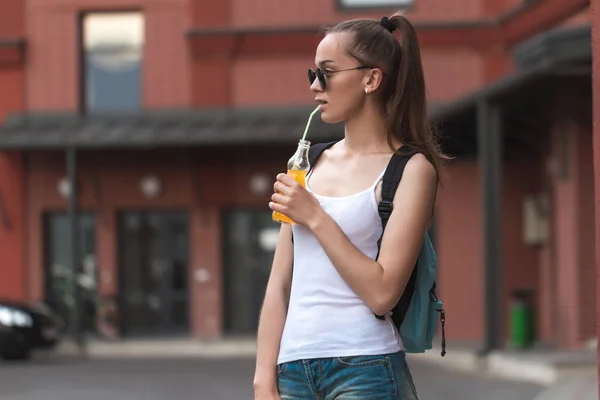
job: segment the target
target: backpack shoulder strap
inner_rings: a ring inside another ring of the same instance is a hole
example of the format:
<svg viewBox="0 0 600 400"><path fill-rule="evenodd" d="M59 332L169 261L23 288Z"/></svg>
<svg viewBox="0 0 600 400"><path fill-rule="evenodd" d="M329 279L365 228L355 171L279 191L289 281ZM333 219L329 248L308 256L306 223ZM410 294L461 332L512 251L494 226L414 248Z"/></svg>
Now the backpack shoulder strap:
<svg viewBox="0 0 600 400"><path fill-rule="evenodd" d="M378 210L382 223L382 233L377 243L378 247L377 259L378 258L384 231L390 216L393 210L393 202L396 191L400 183L406 165L410 159L417 152L402 152L402 146L392 157L384 173L382 181L381 200L378 206ZM405 316L416 285L416 263L405 289L398 303L394 309L394 321L398 328L399 328ZM375 315L378 319L384 319L384 316Z"/></svg>
<svg viewBox="0 0 600 400"><path fill-rule="evenodd" d="M407 153L399 153L402 148L400 148L399 151L392 156L384 173L382 181L381 200L378 206L378 211L382 222L382 226L384 230L393 209L393 203L394 197L402 177L406 165L412 156L416 154L415 152Z"/></svg>
<svg viewBox="0 0 600 400"><path fill-rule="evenodd" d="M333 142L319 143L318 143L314 145L309 148L309 154L308 154L310 166L310 170L312 170L318 159L324 151L336 143L338 142L336 141L331 141Z"/></svg>

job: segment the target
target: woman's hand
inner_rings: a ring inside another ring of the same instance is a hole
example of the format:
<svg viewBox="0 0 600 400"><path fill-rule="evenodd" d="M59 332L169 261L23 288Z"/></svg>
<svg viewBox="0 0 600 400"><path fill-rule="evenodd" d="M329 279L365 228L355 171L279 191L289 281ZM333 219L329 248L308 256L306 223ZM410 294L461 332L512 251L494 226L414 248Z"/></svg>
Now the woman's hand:
<svg viewBox="0 0 600 400"><path fill-rule="evenodd" d="M323 211L317 199L310 193L299 183L294 179L286 174L281 173L277 176L277 180L274 185L275 192L272 196L272 202L268 203L270 208L287 216L296 223L309 227L309 230L322 217Z"/></svg>
<svg viewBox="0 0 600 400"><path fill-rule="evenodd" d="M276 386L275 388L255 388L254 395L254 399L257 400L281 400L281 398L278 393Z"/></svg>
<svg viewBox="0 0 600 400"><path fill-rule="evenodd" d="M281 397L275 392L276 393L269 392L265 393L255 392L255 396L254 399L257 400L281 400Z"/></svg>
<svg viewBox="0 0 600 400"><path fill-rule="evenodd" d="M254 386L254 400L282 400L278 393L277 384L273 381L256 381L255 379Z"/></svg>

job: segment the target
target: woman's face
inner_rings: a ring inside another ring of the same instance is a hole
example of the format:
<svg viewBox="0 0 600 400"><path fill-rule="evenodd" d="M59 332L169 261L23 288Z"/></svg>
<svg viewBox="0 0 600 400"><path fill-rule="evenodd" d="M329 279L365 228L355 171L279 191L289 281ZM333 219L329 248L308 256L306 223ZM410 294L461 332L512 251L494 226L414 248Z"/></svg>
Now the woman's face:
<svg viewBox="0 0 600 400"><path fill-rule="evenodd" d="M321 104L320 108L322 120L327 123L334 123L346 121L360 110L364 105L366 97L365 89L369 80L367 76L372 69L370 68L356 69L365 66L361 65L347 54L346 50L349 37L348 33L334 33L326 36L320 43L316 50L315 65L322 71L326 84L324 89L318 77L313 81L310 87L311 91L315 93L315 100Z"/></svg>

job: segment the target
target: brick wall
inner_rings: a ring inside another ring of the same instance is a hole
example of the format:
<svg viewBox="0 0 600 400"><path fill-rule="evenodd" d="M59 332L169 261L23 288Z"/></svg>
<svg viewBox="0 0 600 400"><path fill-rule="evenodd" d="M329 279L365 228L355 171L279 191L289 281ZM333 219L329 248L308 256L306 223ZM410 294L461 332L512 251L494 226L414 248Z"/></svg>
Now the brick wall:
<svg viewBox="0 0 600 400"><path fill-rule="evenodd" d="M26 276L24 268L24 259L25 255L23 222L24 212L24 199L22 154L16 152L0 152L0 268L2 272L0 279L0 297L20 299L26 297L25 284ZM24 106L24 62L23 53L13 45L3 45L2 42L9 43L23 39L24 31L24 0L4 0L1 5L0 20L0 123L2 123L7 114L22 111Z"/></svg>
<svg viewBox="0 0 600 400"><path fill-rule="evenodd" d="M49 110L76 111L79 107L80 80L78 40L78 16L80 12L86 11L139 9L144 11L146 41L143 55L142 82L143 103L146 108L162 107L171 108L184 107L190 104L191 93L190 76L191 64L185 38L189 11L185 0L135 0L131 1L115 0L32 0L27 2L26 16L28 46L30 50L27 71L27 108L34 111Z"/></svg>

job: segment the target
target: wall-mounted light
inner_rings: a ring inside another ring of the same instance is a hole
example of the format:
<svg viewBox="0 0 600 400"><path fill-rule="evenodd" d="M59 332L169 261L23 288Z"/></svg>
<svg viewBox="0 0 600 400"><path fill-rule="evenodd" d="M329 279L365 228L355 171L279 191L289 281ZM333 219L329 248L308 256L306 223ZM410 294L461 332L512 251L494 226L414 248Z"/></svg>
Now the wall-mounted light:
<svg viewBox="0 0 600 400"><path fill-rule="evenodd" d="M69 181L66 177L60 178L57 184L57 191L62 198L66 199L70 196L71 190L71 185Z"/></svg>
<svg viewBox="0 0 600 400"><path fill-rule="evenodd" d="M266 228L261 231L259 235L259 244L262 250L267 251L275 251L278 242L279 236L279 229L275 228Z"/></svg>
<svg viewBox="0 0 600 400"><path fill-rule="evenodd" d="M195 270L194 276L195 280L200 283L205 283L209 282L211 278L211 274L209 270L204 268L199 268Z"/></svg>
<svg viewBox="0 0 600 400"><path fill-rule="evenodd" d="M144 196L148 198L154 198L160 195L162 189L162 185L160 179L153 175L147 175L140 180L140 189Z"/></svg>
<svg viewBox="0 0 600 400"><path fill-rule="evenodd" d="M261 196L267 194L271 189L273 182L267 174L261 173L257 173L252 175L249 182L249 186L251 191L254 195Z"/></svg>

